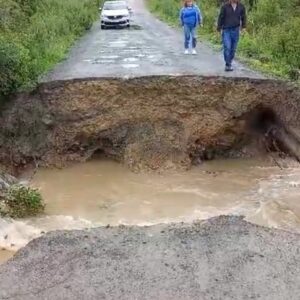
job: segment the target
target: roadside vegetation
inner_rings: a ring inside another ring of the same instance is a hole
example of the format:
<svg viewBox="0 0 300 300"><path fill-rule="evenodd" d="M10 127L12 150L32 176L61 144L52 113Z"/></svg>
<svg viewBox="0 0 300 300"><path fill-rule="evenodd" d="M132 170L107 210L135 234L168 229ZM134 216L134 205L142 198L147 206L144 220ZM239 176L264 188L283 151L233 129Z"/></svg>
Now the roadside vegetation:
<svg viewBox="0 0 300 300"><path fill-rule="evenodd" d="M243 3L247 6L248 16L248 23L247 32L241 39L239 47L239 56L258 69L285 78L300 82L300 36L299 32L300 28L300 0L244 0ZM200 29L200 35L207 39L216 45L220 45L220 36L216 31L216 23L220 7L222 0L203 0L197 1L202 11L204 18L204 27ZM177 0L148 0L150 10L155 13L161 18L174 25L179 25L178 14L183 1Z"/></svg>
<svg viewBox="0 0 300 300"><path fill-rule="evenodd" d="M35 216L43 212L45 206L44 205L42 197L39 191L35 189L25 186L19 184L10 185L6 190L1 192L0 199L0 216L10 217L15 218L22 218L31 216Z"/></svg>
<svg viewBox="0 0 300 300"><path fill-rule="evenodd" d="M36 82L40 75L46 72L58 62L63 59L67 51L77 38L84 33L85 30L89 29L98 16L98 9L99 5L102 0L0 0L0 101L10 94L20 89L30 86Z"/></svg>

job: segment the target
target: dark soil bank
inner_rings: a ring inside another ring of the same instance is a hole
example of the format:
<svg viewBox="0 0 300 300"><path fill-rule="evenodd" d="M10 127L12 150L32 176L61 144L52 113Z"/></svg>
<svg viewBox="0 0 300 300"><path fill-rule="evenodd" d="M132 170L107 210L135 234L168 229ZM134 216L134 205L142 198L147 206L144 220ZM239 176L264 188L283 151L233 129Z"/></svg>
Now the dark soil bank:
<svg viewBox="0 0 300 300"><path fill-rule="evenodd" d="M299 235L252 225L237 217L218 217L194 224L158 225L150 227L128 227L104 228L82 231L69 231L53 232L31 242L7 263L0 267L0 299L27 300L53 299L57 300L122 299L151 299L172 300L176 299L227 300L255 299L270 300L298 300L300 292L299 278L300 260L300 240Z"/></svg>
<svg viewBox="0 0 300 300"><path fill-rule="evenodd" d="M271 151L282 151L299 158L300 102L300 90L280 81L256 79L239 79L215 77L180 76L182 77L158 76L154 77L127 79L93 79L62 81L43 84L31 93L18 95L12 103L3 111L0 120L0 160L2 164L18 167L36 162L42 165L61 166L70 161L84 161L95 153L102 153L125 164L134 170L153 170L171 168L188 168L192 163L218 156L254 156L260 145Z"/></svg>

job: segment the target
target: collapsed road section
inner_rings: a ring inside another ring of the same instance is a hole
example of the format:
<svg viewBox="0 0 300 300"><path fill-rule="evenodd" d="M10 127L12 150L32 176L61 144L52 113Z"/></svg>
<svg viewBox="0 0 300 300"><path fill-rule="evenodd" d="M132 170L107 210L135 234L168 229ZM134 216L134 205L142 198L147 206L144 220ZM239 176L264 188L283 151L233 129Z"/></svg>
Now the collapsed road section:
<svg viewBox="0 0 300 300"><path fill-rule="evenodd" d="M300 90L283 82L271 80L184 76L180 77L159 76L146 78L122 79L92 79L61 81L42 84L34 91L17 95L3 108L0 120L0 164L16 176L26 166L64 166L72 162L84 161L99 153L127 165L133 171L159 171L171 168L186 169L201 161L222 157L254 157L263 150L299 160L300 101ZM178 223L143 227L131 226L107 227L78 231L56 231L34 240L0 268L0 299L118 299L261 299L268 300L299 299L299 235L274 229L269 229L248 223L239 217L223 216L191 224Z"/></svg>

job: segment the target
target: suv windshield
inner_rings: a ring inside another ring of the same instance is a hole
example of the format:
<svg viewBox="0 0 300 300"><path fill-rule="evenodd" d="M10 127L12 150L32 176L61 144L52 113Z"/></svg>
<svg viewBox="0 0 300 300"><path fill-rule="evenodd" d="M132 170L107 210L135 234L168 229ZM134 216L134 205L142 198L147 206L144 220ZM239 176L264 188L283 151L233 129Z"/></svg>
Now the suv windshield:
<svg viewBox="0 0 300 300"><path fill-rule="evenodd" d="M120 10L127 9L127 7L125 3L105 3L103 9L106 10Z"/></svg>

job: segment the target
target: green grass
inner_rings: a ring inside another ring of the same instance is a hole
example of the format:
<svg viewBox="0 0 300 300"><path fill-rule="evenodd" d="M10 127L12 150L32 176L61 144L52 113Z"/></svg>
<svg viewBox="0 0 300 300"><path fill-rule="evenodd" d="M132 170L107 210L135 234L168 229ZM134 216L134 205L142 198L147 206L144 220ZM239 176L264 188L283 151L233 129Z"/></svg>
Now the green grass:
<svg viewBox="0 0 300 300"><path fill-rule="evenodd" d="M260 70L279 77L290 79L300 82L297 78L298 71L300 70L300 4L299 0L257 0L255 5L248 14L248 22L247 33L241 38L239 46L239 56L242 60ZM220 7L219 6L220 1L216 0L202 0L198 3L202 11L204 18L204 27L200 29L199 33L200 37L211 42L213 45L220 46L220 37L216 30L216 23ZM159 17L172 25L179 25L179 11L181 7L181 1L175 0L148 0L148 4L151 11ZM248 12L250 7L248 0L242 2L246 4Z"/></svg>
<svg viewBox="0 0 300 300"><path fill-rule="evenodd" d="M68 50L75 40L91 27L98 15L98 10L99 4L104 0L0 0L0 100L21 89L32 85L36 82L40 75L46 72L58 62L64 58Z"/></svg>
<svg viewBox="0 0 300 300"><path fill-rule="evenodd" d="M21 185L13 185L5 192L4 199L0 205L0 215L7 216L14 218L22 218L32 216L36 216L44 211L44 204L41 195L38 190L34 189Z"/></svg>

